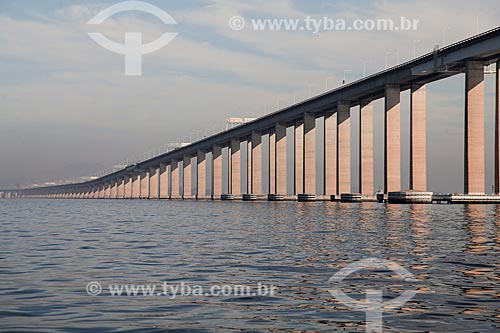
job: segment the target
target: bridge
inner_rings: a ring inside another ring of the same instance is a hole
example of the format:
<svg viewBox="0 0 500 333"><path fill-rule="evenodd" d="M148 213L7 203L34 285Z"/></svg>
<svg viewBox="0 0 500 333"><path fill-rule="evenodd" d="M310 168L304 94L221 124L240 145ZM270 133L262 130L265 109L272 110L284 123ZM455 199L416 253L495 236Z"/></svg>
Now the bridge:
<svg viewBox="0 0 500 333"><path fill-rule="evenodd" d="M407 62L298 103L244 124L210 136L174 150L93 180L72 184L0 191L1 197L39 198L168 199L204 199L287 200L287 172L294 174L293 199L306 200L337 200L343 196L364 200L372 200L375 196L373 168L374 160L373 141L373 102L383 97L385 106L384 127L384 194L394 193L408 197L414 192L425 196L427 192L426 147L426 84L459 74L465 73L464 184L464 195L480 196L485 194L484 73L485 66L496 65L495 137L494 176L494 193L500 194L500 126L499 103L500 27L431 52ZM410 90L410 188L405 192L401 192L400 93ZM351 194L351 125L350 108L360 105L359 138L359 194ZM323 162L324 184L318 187L316 173L317 148L316 135L316 118L324 118L323 140L324 144ZM293 140L293 156L287 156L287 140ZM246 174L247 190L242 194L242 177ZM247 156L242 156L242 145L247 145ZM264 149L263 135L270 137L265 142L270 145ZM223 159L222 149L227 149L228 158ZM264 157L268 162L269 170L264 170ZM286 132L293 127L293 138ZM229 185L223 190L223 179ZM292 163L294 168L286 170ZM263 157L265 151L270 155Z"/></svg>

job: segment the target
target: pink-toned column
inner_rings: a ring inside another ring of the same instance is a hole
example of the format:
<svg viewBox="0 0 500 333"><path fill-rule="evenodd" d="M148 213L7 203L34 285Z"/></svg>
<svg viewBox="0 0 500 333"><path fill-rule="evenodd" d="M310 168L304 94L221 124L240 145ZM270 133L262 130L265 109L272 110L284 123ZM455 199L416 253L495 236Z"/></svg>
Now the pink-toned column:
<svg viewBox="0 0 500 333"><path fill-rule="evenodd" d="M117 189L118 183L117 185L117 180L114 180L111 184L110 194L110 198L112 199L116 199L117 197Z"/></svg>
<svg viewBox="0 0 500 333"><path fill-rule="evenodd" d="M316 194L316 140L315 121L315 116L307 113L304 116L304 160L303 165L304 171L303 180L304 184L303 187L304 193L309 194Z"/></svg>
<svg viewBox="0 0 500 333"><path fill-rule="evenodd" d="M426 178L427 178L426 167L426 85L415 85L417 84L411 86L410 105L410 189L418 191L426 191L427 187Z"/></svg>
<svg viewBox="0 0 500 333"><path fill-rule="evenodd" d="M161 163L163 164L160 164L159 173L159 198L162 199L169 199L170 197L169 180L169 166L166 164Z"/></svg>
<svg viewBox="0 0 500 333"><path fill-rule="evenodd" d="M384 192L387 193L401 190L400 163L400 88L399 84L387 84L385 91L385 118L384 131L385 135L384 158Z"/></svg>
<svg viewBox="0 0 500 333"><path fill-rule="evenodd" d="M185 155L183 159L183 198L186 199L192 198L192 170L191 155Z"/></svg>
<svg viewBox="0 0 500 333"><path fill-rule="evenodd" d="M274 193L283 195L287 194L287 179L286 172L287 174L286 151L286 125L278 123L275 127L276 143L275 145L276 149L275 153L276 158L275 180L276 192Z"/></svg>
<svg viewBox="0 0 500 333"><path fill-rule="evenodd" d="M141 190L141 175L139 174L135 174L137 175L133 175L132 180L132 199L138 199L140 198Z"/></svg>
<svg viewBox="0 0 500 333"><path fill-rule="evenodd" d="M304 123L295 124L294 137L294 171L295 175L294 194L298 195L304 193L303 183L303 174L304 170L303 166L304 158L304 149L303 145L304 141Z"/></svg>
<svg viewBox="0 0 500 333"><path fill-rule="evenodd" d="M324 180L324 195L337 195L337 113L327 113L324 118L324 175L325 173Z"/></svg>
<svg viewBox="0 0 500 333"><path fill-rule="evenodd" d="M106 199L110 199L111 195L111 184L108 183L104 185L104 198ZM74 193L73 196L74 198Z"/></svg>
<svg viewBox="0 0 500 333"><path fill-rule="evenodd" d="M252 194L261 195L262 193L262 138L260 132L253 131L252 134L252 181L251 192Z"/></svg>
<svg viewBox="0 0 500 333"><path fill-rule="evenodd" d="M500 195L500 60L497 60L496 65L496 86L495 93L496 97L495 108L495 158L494 175L494 179L495 193Z"/></svg>
<svg viewBox="0 0 500 333"><path fill-rule="evenodd" d="M123 199L125 196L125 183L124 178L122 178L118 180L117 197L119 199Z"/></svg>
<svg viewBox="0 0 500 333"><path fill-rule="evenodd" d="M171 160L171 191L170 198L173 199L177 199L181 198L180 187L180 174L179 161L175 160Z"/></svg>
<svg viewBox="0 0 500 333"><path fill-rule="evenodd" d="M154 167L151 167L149 173L149 183L150 199L158 199L159 197L159 169Z"/></svg>
<svg viewBox="0 0 500 333"><path fill-rule="evenodd" d="M464 184L464 193L469 194L482 194L485 192L484 181L484 160L485 156L484 145L484 66L482 62L472 61L466 63L465 88L465 133Z"/></svg>
<svg viewBox="0 0 500 333"><path fill-rule="evenodd" d="M338 141L337 145L338 149L337 164L337 185L338 195L345 193L351 193L351 160L350 137L350 103L346 101L339 101L337 108L337 125Z"/></svg>
<svg viewBox="0 0 500 333"><path fill-rule="evenodd" d="M251 140L247 140L247 190L247 194L249 194L251 193L252 181L252 142Z"/></svg>
<svg viewBox="0 0 500 333"><path fill-rule="evenodd" d="M145 172L141 172L140 177L140 198L143 199L149 199L149 190L150 192L149 183L149 172L147 171L143 171Z"/></svg>
<svg viewBox="0 0 500 333"><path fill-rule="evenodd" d="M373 129L373 103L369 101L363 101L360 106L360 118L359 122L360 126L359 131L359 175L360 193L365 196L370 196L374 194L374 163L373 138L374 134Z"/></svg>
<svg viewBox="0 0 500 333"><path fill-rule="evenodd" d="M220 199L222 192L222 150L220 145L213 145L212 152L212 199Z"/></svg>
<svg viewBox="0 0 500 333"><path fill-rule="evenodd" d="M197 152L197 181L196 188L197 198L200 199L206 197L206 155L205 151L199 150Z"/></svg>
<svg viewBox="0 0 500 333"><path fill-rule="evenodd" d="M125 193L124 198L129 199L133 198L132 197L132 176L125 176L125 180L124 178L125 184Z"/></svg>
<svg viewBox="0 0 500 333"><path fill-rule="evenodd" d="M271 131L269 134L269 168L268 173L269 177L268 182L269 186L268 193L275 194L276 192L276 135L275 131Z"/></svg>
<svg viewBox="0 0 500 333"><path fill-rule="evenodd" d="M99 185L99 189L98 196L99 199L103 199L104 198L105 190L105 185Z"/></svg>
<svg viewBox="0 0 500 333"><path fill-rule="evenodd" d="M236 195L241 195L241 158L240 139L232 139L231 142L229 158L230 158L230 166L229 170L230 176L230 186L229 193Z"/></svg>

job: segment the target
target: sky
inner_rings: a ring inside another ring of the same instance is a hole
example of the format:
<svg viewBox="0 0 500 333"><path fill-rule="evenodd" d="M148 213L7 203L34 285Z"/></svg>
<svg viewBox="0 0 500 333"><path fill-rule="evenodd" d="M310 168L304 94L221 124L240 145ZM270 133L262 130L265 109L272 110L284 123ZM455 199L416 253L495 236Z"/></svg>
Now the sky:
<svg viewBox="0 0 500 333"><path fill-rule="evenodd" d="M228 117L255 117L324 91L340 86L344 77L349 82L362 77L364 68L369 75L397 63L402 62L431 51L436 44L450 44L499 25L500 9L496 0L460 1L379 1L217 0L147 1L170 14L179 24L166 25L150 14L130 12L116 14L97 27L85 24L101 10L120 1L32 0L0 1L0 188L88 175L128 159L133 160L170 142L185 141L221 128ZM427 85L428 121L428 189L438 192L463 192L463 149L464 75L457 76ZM399 21L401 17L419 20L418 29L407 31L254 31L250 19L267 18L308 18L325 18L346 20L388 18ZM175 39L161 50L142 56L142 76L124 76L124 56L105 49L93 41L87 33L98 31L117 43L123 43L125 32L142 31L144 43L154 40L166 32L177 32ZM486 188L491 189L493 162L494 75L486 75L485 101L486 121ZM375 184L382 187L382 132L383 102L379 99L375 104ZM408 185L408 92L403 92L401 100L403 177L403 189ZM242 30L232 30L227 22L237 14L248 22ZM357 146L353 138L353 190L357 185L356 172ZM356 133L357 109L352 108L353 135Z"/></svg>

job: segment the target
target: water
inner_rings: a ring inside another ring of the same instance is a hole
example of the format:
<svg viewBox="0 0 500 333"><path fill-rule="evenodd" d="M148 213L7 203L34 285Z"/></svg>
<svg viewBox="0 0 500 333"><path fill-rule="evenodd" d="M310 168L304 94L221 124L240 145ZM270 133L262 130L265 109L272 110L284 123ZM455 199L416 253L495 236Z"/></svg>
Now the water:
<svg viewBox="0 0 500 333"><path fill-rule="evenodd" d="M351 297L362 300L366 289L384 289L384 302L406 290L419 290L418 294L401 308L383 314L384 332L500 332L500 207L473 205L405 205L272 202L218 202L67 200L1 200L0 205L0 331L39 332L65 331L88 332L275 332L331 331L364 332L365 313L351 309L334 299L328 291L332 286L327 279L347 265L362 258L376 257L394 261L412 273L418 281L405 282L386 271L356 273L343 281L343 290ZM104 291L100 296L87 295L86 286L90 281L99 281L105 289L106 284L181 282L190 285L236 284L253 285L259 282L279 286L276 296L186 296L177 298L146 296L111 296Z"/></svg>

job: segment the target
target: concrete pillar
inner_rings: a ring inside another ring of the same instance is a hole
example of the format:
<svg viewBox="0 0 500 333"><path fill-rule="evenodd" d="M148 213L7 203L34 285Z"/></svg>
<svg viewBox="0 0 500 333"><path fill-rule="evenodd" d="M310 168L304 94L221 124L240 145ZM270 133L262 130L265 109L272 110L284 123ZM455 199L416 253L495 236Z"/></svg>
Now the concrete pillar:
<svg viewBox="0 0 500 333"><path fill-rule="evenodd" d="M124 199L125 197L125 182L124 178L122 178L118 180L117 197L119 199Z"/></svg>
<svg viewBox="0 0 500 333"><path fill-rule="evenodd" d="M125 193L124 198L129 199L133 198L132 197L132 185L133 179L132 181L132 176L125 176L124 180L125 182Z"/></svg>
<svg viewBox="0 0 500 333"><path fill-rule="evenodd" d="M140 198L143 199L149 199L149 194L150 190L149 185L149 171L142 171L140 174Z"/></svg>
<svg viewBox="0 0 500 333"><path fill-rule="evenodd" d="M247 140L247 190L247 194L249 194L251 193L252 183L252 142L251 140Z"/></svg>
<svg viewBox="0 0 500 333"><path fill-rule="evenodd" d="M287 194L287 170L286 149L286 125L277 123L275 127L275 141L276 139L275 148L275 187L276 189L275 194L279 194L283 195Z"/></svg>
<svg viewBox="0 0 500 333"><path fill-rule="evenodd" d="M162 199L166 199L170 198L169 177L169 165L165 164L161 163L163 164L160 164L159 173L159 198Z"/></svg>
<svg viewBox="0 0 500 333"><path fill-rule="evenodd" d="M177 199L181 198L180 187L180 178L179 161L175 160L171 160L171 189L170 198L173 199Z"/></svg>
<svg viewBox="0 0 500 333"><path fill-rule="evenodd" d="M464 193L469 194L475 193L480 194L485 193L484 180L484 160L485 156L484 145L484 66L482 62L474 61L466 62L465 89L465 143L464 147L465 151L464 165Z"/></svg>
<svg viewBox="0 0 500 333"><path fill-rule="evenodd" d="M94 185L92 189L92 199L98 199L99 187L96 185ZM47 197L47 194L44 196Z"/></svg>
<svg viewBox="0 0 500 333"><path fill-rule="evenodd" d="M150 199L158 199L159 197L159 169L155 167L151 167L149 173L149 183Z"/></svg>
<svg viewBox="0 0 500 333"><path fill-rule="evenodd" d="M116 199L117 197L117 189L118 183L117 185L117 180L114 180L111 184L110 195L110 199Z"/></svg>
<svg viewBox="0 0 500 333"><path fill-rule="evenodd" d="M104 185L104 198L106 199L110 199L111 197L111 185L112 184L108 183ZM72 197L74 198L74 192Z"/></svg>
<svg viewBox="0 0 500 333"><path fill-rule="evenodd" d="M241 158L240 139L231 139L230 154L228 155L230 159L230 182L229 193L236 195L241 195Z"/></svg>
<svg viewBox="0 0 500 333"><path fill-rule="evenodd" d="M400 161L400 88L399 84L387 84L385 91L385 114L384 131L385 135L384 156L384 192L387 193L401 190Z"/></svg>
<svg viewBox="0 0 500 333"><path fill-rule="evenodd" d="M192 170L191 155L185 155L183 158L183 199L187 199L192 197Z"/></svg>
<svg viewBox="0 0 500 333"><path fill-rule="evenodd" d="M496 86L495 93L496 97L495 108L495 152L494 181L495 193L500 195L500 60L497 60L496 65Z"/></svg>
<svg viewBox="0 0 500 333"><path fill-rule="evenodd" d="M337 185L338 195L345 193L351 193L351 166L350 137L350 103L346 101L339 101L337 108L337 125L338 141L337 145L338 149L337 164Z"/></svg>
<svg viewBox="0 0 500 333"><path fill-rule="evenodd" d="M137 174L132 176L132 199L138 199L140 198L141 190L141 175L139 174Z"/></svg>
<svg viewBox="0 0 500 333"><path fill-rule="evenodd" d="M426 170L426 85L412 85L410 99L411 99L410 106L410 189L418 191L427 191L426 179L427 177Z"/></svg>
<svg viewBox="0 0 500 333"><path fill-rule="evenodd" d="M298 195L304 193L303 185L304 185L303 179L304 171L303 165L304 159L304 149L303 145L304 141L304 123L299 123L295 124L294 137L294 171L295 175L294 194Z"/></svg>
<svg viewBox="0 0 500 333"><path fill-rule="evenodd" d="M252 181L251 192L252 194L261 195L262 193L262 137L260 132L252 131Z"/></svg>
<svg viewBox="0 0 500 333"><path fill-rule="evenodd" d="M374 141L373 122L373 104L371 101L361 102L360 108L359 133L359 181L360 187L359 192L365 196L370 196L374 194L374 156L373 145Z"/></svg>
<svg viewBox="0 0 500 333"><path fill-rule="evenodd" d="M268 183L269 184L268 193L273 194L277 193L276 192L276 134L274 130L272 130L269 134L269 168L268 172L269 176Z"/></svg>
<svg viewBox="0 0 500 333"><path fill-rule="evenodd" d="M105 190L105 186L104 184L100 184L99 187L98 197L99 199L103 199L104 197Z"/></svg>
<svg viewBox="0 0 500 333"><path fill-rule="evenodd" d="M212 199L220 199L222 192L222 151L221 146L217 145L213 145L212 151L212 155L213 159L212 160Z"/></svg>
<svg viewBox="0 0 500 333"><path fill-rule="evenodd" d="M196 189L197 197L198 199L206 197L206 155L205 151L199 150L197 152L197 180Z"/></svg>
<svg viewBox="0 0 500 333"><path fill-rule="evenodd" d="M337 190L337 113L327 113L324 118L324 180L324 195L336 195L338 191Z"/></svg>
<svg viewBox="0 0 500 333"><path fill-rule="evenodd" d="M304 193L309 194L316 194L316 140L315 121L315 116L307 113L304 116L304 160L303 164L304 176L303 175L304 186L303 184Z"/></svg>

